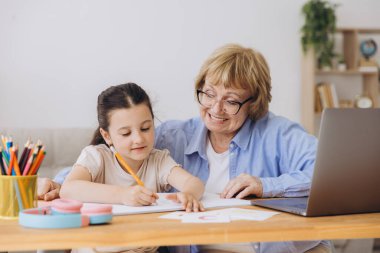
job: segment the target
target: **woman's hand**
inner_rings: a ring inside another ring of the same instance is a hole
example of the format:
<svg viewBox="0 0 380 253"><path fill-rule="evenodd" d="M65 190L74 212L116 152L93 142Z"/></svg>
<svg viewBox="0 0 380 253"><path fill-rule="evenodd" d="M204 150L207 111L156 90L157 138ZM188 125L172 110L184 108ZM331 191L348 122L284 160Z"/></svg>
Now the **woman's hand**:
<svg viewBox="0 0 380 253"><path fill-rule="evenodd" d="M38 178L37 187L37 191L38 199L41 200L49 201L59 198L59 194L61 186L60 184L55 182L49 178Z"/></svg>
<svg viewBox="0 0 380 253"><path fill-rule="evenodd" d="M139 185L137 185L133 186L127 187L123 194L122 201L123 204L131 206L145 206L154 204L159 197L158 197L157 193L154 192L144 187Z"/></svg>
<svg viewBox="0 0 380 253"><path fill-rule="evenodd" d="M179 193L175 193L167 195L166 198L175 202L180 203L181 203L186 212L190 212L195 211L193 212L203 211L205 210L201 202L196 199L192 194L183 192L177 192Z"/></svg>
<svg viewBox="0 0 380 253"><path fill-rule="evenodd" d="M249 195L255 195L258 197L262 197L263 191L262 183L260 179L257 177L246 174L240 174L239 176L229 181L229 182L222 193L221 192L221 197L224 198L233 198L235 195L235 198L241 199Z"/></svg>

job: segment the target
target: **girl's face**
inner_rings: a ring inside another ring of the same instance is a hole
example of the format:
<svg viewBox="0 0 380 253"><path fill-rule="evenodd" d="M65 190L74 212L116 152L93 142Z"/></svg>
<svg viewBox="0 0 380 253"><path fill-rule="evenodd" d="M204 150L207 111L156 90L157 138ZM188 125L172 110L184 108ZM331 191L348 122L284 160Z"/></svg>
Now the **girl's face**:
<svg viewBox="0 0 380 253"><path fill-rule="evenodd" d="M147 158L153 148L154 142L154 124L152 116L148 106L145 104L140 104L127 109L117 109L110 112L109 117L109 132L102 131L103 137L109 145L112 143L115 148L132 168L136 170L140 167L144 159Z"/></svg>

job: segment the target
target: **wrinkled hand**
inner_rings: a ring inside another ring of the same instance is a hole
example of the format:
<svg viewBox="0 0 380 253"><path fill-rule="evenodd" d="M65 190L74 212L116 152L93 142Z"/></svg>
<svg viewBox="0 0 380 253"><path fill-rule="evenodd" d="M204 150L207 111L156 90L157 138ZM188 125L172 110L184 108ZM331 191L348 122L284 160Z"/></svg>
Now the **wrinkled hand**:
<svg viewBox="0 0 380 253"><path fill-rule="evenodd" d="M181 203L186 212L190 212L195 211L193 212L203 211L205 210L201 202L199 201L191 194L183 192L179 192L177 193L169 194L165 197L168 199L178 203Z"/></svg>
<svg viewBox="0 0 380 253"><path fill-rule="evenodd" d="M61 186L60 184L55 182L49 178L38 178L37 187L37 191L38 199L41 200L49 201L59 198L59 193Z"/></svg>
<svg viewBox="0 0 380 253"><path fill-rule="evenodd" d="M229 182L222 193L221 192L221 197L224 198L231 198L235 196L236 194L236 198L241 199L249 195L255 195L258 197L262 197L263 192L263 188L261 180L257 177L246 174L240 174L240 175L233 179L229 181Z"/></svg>
<svg viewBox="0 0 380 253"><path fill-rule="evenodd" d="M144 187L139 185L134 185L136 186L131 186L127 188L125 194L123 194L123 198L122 203L126 205L135 206L144 206L154 204L159 197L158 197L157 193L154 192Z"/></svg>

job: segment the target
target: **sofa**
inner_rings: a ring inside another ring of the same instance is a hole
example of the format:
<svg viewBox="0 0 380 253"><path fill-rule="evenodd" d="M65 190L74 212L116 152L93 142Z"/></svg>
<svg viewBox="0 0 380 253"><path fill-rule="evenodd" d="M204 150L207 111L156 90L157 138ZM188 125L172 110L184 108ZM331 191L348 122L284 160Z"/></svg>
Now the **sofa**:
<svg viewBox="0 0 380 253"><path fill-rule="evenodd" d="M22 152L23 146L29 137L34 143L39 139L42 141L46 149L46 155L38 174L41 177L47 177L52 178L62 169L66 167L71 167L75 162L83 148L89 144L95 129L89 128L57 128L53 129L47 128L8 128L0 127L0 133L12 137L15 144L19 144L19 152ZM363 253L369 253L373 252L373 248L380 249L380 239L362 239L358 240L335 240L334 243L336 253L354 253L358 252Z"/></svg>
<svg viewBox="0 0 380 253"><path fill-rule="evenodd" d="M12 137L14 144L18 144L19 148L19 153L20 155L28 138L30 138L35 144L39 138L45 147L46 155L44 160L39 170L38 175L41 177L48 177L53 178L57 173L57 172L63 168L68 167L73 165L78 157L82 149L90 143L94 130L89 128L58 128L54 129L42 128L8 128L0 127L0 133L4 135Z"/></svg>

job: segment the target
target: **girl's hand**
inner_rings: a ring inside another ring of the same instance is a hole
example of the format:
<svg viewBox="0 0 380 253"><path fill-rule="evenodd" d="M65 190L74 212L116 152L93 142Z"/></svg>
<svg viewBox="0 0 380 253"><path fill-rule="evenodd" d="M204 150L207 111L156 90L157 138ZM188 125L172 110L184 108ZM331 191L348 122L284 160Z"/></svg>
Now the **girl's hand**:
<svg viewBox="0 0 380 253"><path fill-rule="evenodd" d="M127 187L123 194L122 201L123 205L136 206L150 205L154 204L159 197L158 197L157 193L154 192L144 187L139 185L137 185L133 186Z"/></svg>
<svg viewBox="0 0 380 253"><path fill-rule="evenodd" d="M48 178L38 178L37 189L38 187L37 191L38 199L40 200L49 201L59 198L59 193L61 186L61 185Z"/></svg>
<svg viewBox="0 0 380 253"><path fill-rule="evenodd" d="M179 193L175 193L167 195L166 198L173 201L178 203L182 203L183 208L187 211L185 212L190 212L195 211L193 212L203 211L205 210L201 202L199 201L191 194L183 192L177 192Z"/></svg>

